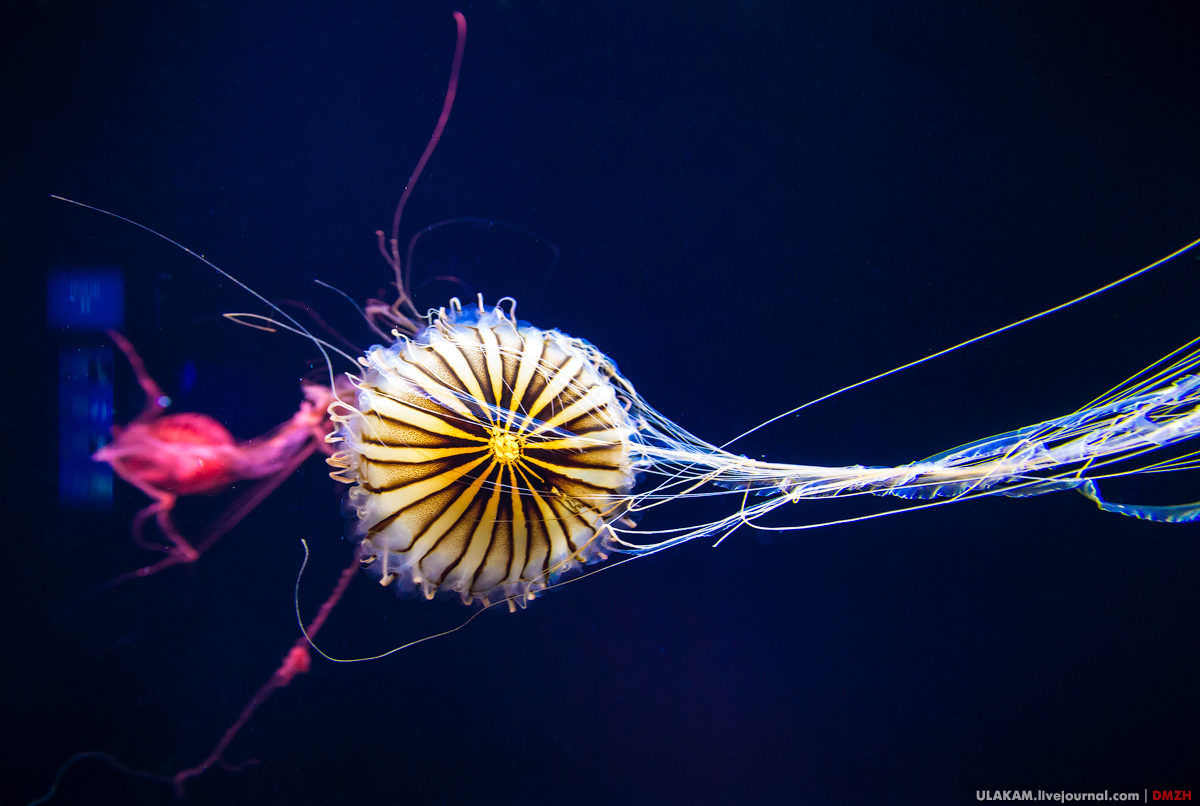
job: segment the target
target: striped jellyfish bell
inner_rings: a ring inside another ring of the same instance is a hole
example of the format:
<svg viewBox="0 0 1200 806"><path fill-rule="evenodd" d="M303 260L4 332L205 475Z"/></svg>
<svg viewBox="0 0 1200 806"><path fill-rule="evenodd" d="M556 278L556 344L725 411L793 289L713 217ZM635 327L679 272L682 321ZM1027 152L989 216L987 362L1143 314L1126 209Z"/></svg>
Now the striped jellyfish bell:
<svg viewBox="0 0 1200 806"><path fill-rule="evenodd" d="M394 331L395 343L372 347L358 360L364 371L351 379L357 389L356 403L335 402L329 411L337 426L328 441L342 444L327 462L338 469L331 477L352 485L347 498L348 513L356 517L357 557L386 585L395 585L400 593L420 590L428 599L440 592L456 592L464 603L507 599L511 610L524 605L564 573L607 557L615 537L612 526L626 516L637 474L629 443L636 427L619 391L624 383L612 362L589 343L554 330L542 330L515 318L514 307L486 306L481 299L464 310L458 300L429 316L429 324L410 338Z"/></svg>

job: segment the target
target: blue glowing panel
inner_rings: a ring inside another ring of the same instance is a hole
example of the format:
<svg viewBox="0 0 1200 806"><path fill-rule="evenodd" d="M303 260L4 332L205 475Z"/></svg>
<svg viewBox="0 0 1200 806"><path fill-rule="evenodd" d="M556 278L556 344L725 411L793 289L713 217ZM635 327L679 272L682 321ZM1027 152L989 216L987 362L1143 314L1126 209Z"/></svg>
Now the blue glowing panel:
<svg viewBox="0 0 1200 806"><path fill-rule="evenodd" d="M113 417L113 354L111 346L61 347L59 354L59 478L60 500L63 504L86 508L107 509L112 502L113 476L109 465L91 460L94 452L109 442Z"/></svg>
<svg viewBox="0 0 1200 806"><path fill-rule="evenodd" d="M49 326L56 330L95 331L110 328L119 328L123 325L124 311L124 284L121 269L105 267L80 267L68 270L52 272L48 277L47 298L47 317Z"/></svg>

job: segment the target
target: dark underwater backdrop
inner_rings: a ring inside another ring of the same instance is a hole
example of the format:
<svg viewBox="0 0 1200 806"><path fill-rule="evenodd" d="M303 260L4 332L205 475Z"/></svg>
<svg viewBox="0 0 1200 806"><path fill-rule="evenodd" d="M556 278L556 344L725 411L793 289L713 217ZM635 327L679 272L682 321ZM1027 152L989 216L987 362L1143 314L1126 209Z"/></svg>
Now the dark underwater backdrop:
<svg viewBox="0 0 1200 806"><path fill-rule="evenodd" d="M48 198L54 192L121 213L196 249L272 300L301 300L358 345L373 341L345 300L311 282L318 277L360 301L386 288L391 275L374 247L439 113L454 45L453 9L465 11L470 26L458 100L445 135L406 212L403 233L460 215L507 222L534 234L478 223L444 227L420 241L413 271L420 306L438 306L451 295L516 296L521 318L586 338L610 355L653 407L717 444L795 405L1084 293L1200 237L1200 53L1196 4L1047 2L425 3L9 3L3 11L3 270L8 362L9 479L4 501L0 804L21 804L45 792L60 762L79 750L108 750L133 767L168 774L202 759L297 637L292 594L305 538L313 551L299 600L311 615L349 558L337 486L314 459L198 562L89 597L94 586L153 559L130 542L129 523L145 497L118 480L108 509L59 502L59 351L106 345L102 334L47 325L47 277L107 267L124 281L124 328L179 410L210 413L244 440L289 417L316 351L301 339L238 328L219 314L266 309L196 260L131 226ZM1029 499L986 499L842 526L773 534L741 529L716 549L701 540L571 584L514 615L489 612L458 633L371 664L321 662L267 703L227 753L262 765L234 775L214 769L188 786L189 804L970 803L981 790L1105 791L1200 790L1199 526L1149 524L1102 513L1077 494ZM747 455L814 464L896 464L1071 411L1200 333L1198 261L1188 255L1100 299L809 409L736 444ZM455 624L470 612L457 603L402 600L358 578L319 638L330 654L361 657ZM54 803L173 803L171 791L88 760L68 772ZM1196 475L1107 484L1118 500L1170 504L1200 498ZM880 501L788 506L771 523L815 523L877 511ZM735 504L720 500L653 514L648 529L717 518ZM141 395L118 355L113 396L118 423L137 414ZM177 511L181 529L195 536L228 499L189 500Z"/></svg>

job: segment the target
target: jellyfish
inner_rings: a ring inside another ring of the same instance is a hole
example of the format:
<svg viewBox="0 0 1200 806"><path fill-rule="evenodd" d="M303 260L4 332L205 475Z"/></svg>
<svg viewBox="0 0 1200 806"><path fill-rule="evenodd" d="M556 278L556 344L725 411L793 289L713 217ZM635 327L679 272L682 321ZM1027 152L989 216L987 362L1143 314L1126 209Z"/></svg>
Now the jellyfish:
<svg viewBox="0 0 1200 806"><path fill-rule="evenodd" d="M439 593L457 594L464 603L506 601L512 610L527 603L565 574L618 553L644 556L703 536L719 541L777 508L807 500L872 494L939 503L990 495L1024 497L1076 489L1106 511L1163 522L1190 522L1200 517L1200 504L1149 506L1108 503L1099 492L1098 478L1196 468L1196 451L1139 465L1140 459L1200 434L1200 352L1190 343L1079 410L1060 417L967 444L916 462L895 467L826 467L768 462L741 456L692 435L650 406L607 356L586 341L517 319L515 302L488 306L481 297L467 308L457 300L429 314L429 324L410 337L397 332L392 345L371 347L360 360L361 374L347 376L358 392L353 400L338 399L329 406L336 428L326 439L340 448L325 460L336 469L332 477L350 485L347 504L356 519L357 557L384 585L432 598ZM733 497L732 513L716 521L672 528L644 540L635 528L638 514L676 499L714 495Z"/></svg>
<svg viewBox="0 0 1200 806"><path fill-rule="evenodd" d="M324 450L329 424L325 413L332 398L331 388L308 382L302 384L303 399L296 413L268 433L244 442L236 441L225 426L206 414L191 412L165 413L170 400L150 375L131 341L112 329L108 334L127 358L146 397L142 411L130 423L112 428L113 440L94 453L93 460L109 464L118 476L144 493L154 501L135 515L131 531L137 545L166 555L163 559L115 578L109 585L151 575L175 564L193 562L285 481L315 450ZM171 513L180 496L212 494L229 488L241 480L254 482L247 492L237 497L194 546L176 527ZM144 538L144 526L151 516L170 544L156 544Z"/></svg>

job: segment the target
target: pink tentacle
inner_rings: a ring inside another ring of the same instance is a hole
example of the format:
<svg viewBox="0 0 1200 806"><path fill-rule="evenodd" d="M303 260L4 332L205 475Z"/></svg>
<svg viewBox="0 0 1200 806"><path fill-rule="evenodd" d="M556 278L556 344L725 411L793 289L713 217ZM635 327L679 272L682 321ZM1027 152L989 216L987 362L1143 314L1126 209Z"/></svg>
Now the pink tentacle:
<svg viewBox="0 0 1200 806"><path fill-rule="evenodd" d="M230 765L223 758L224 752L240 730L275 690L288 685L297 674L307 672L311 665L311 658L308 650L309 642L317 634L359 570L360 563L354 558L342 572L335 586L306 629L308 637L300 636L288 651L279 667L248 701L241 711L237 720L228 728L210 754L198 765L179 771L172 778L177 796L183 796L183 784L191 778L198 776L216 763L229 771L237 771L260 763L255 759L250 759L238 765Z"/></svg>

